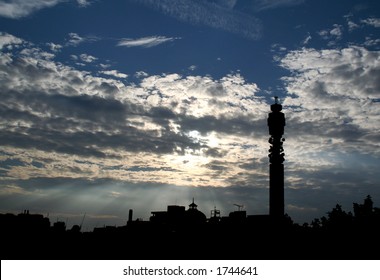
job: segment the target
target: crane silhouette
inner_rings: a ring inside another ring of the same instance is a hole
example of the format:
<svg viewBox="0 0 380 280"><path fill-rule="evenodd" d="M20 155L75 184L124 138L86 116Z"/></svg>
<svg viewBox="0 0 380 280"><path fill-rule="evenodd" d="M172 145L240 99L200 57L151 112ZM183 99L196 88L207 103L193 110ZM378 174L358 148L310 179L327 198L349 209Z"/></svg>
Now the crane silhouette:
<svg viewBox="0 0 380 280"><path fill-rule="evenodd" d="M238 211L241 211L243 209L244 205L234 204L234 205L238 207Z"/></svg>

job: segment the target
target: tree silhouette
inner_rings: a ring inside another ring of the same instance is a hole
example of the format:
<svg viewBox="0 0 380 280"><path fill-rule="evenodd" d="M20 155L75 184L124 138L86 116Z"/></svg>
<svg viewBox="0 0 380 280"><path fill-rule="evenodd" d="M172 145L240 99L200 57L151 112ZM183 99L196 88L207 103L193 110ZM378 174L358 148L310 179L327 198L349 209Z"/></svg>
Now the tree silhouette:
<svg viewBox="0 0 380 280"><path fill-rule="evenodd" d="M353 217L351 212L345 212L340 204L338 204L329 212L327 212L328 217L326 226L335 229L346 229L346 228L351 226Z"/></svg>
<svg viewBox="0 0 380 280"><path fill-rule="evenodd" d="M356 218L359 218L368 217L374 214L373 202L371 196L369 195L364 199L364 203L363 204L353 203L354 214Z"/></svg>

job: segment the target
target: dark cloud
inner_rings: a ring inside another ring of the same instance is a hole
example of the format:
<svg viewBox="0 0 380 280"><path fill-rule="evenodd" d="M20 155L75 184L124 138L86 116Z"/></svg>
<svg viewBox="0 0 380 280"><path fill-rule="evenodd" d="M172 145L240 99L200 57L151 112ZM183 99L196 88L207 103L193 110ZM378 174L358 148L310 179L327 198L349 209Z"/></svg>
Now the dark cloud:
<svg viewBox="0 0 380 280"><path fill-rule="evenodd" d="M243 163L239 164L239 168L249 171L256 170L264 171L265 168L265 172L268 166L268 157L263 157L265 158L251 158L245 162L241 162Z"/></svg>
<svg viewBox="0 0 380 280"><path fill-rule="evenodd" d="M227 153L228 152L217 148L207 148L204 152L204 154L208 157L216 158L220 158L226 156Z"/></svg>
<svg viewBox="0 0 380 280"><path fill-rule="evenodd" d="M170 127L169 129L170 120L171 120L175 121L178 117L176 115L171 109L162 107L153 107L147 112L147 116L151 118L153 122L160 125L169 131Z"/></svg>
<svg viewBox="0 0 380 280"><path fill-rule="evenodd" d="M139 172L143 172L160 171L179 171L172 168L168 167L157 168L159 167L154 167L136 166L132 166L127 169L128 171Z"/></svg>
<svg viewBox="0 0 380 280"><path fill-rule="evenodd" d="M216 171L217 173L221 173L226 170L229 169L229 165L231 165L227 162L219 160L212 160L214 161L210 161L207 165L206 163L205 167L213 171Z"/></svg>
<svg viewBox="0 0 380 280"><path fill-rule="evenodd" d="M206 134L213 131L221 133L237 135L253 135L251 134L261 135L265 131L265 135L267 130L265 121L257 121L253 120L248 116L244 116L233 118L227 118L222 116L218 117L208 115L206 116L197 118L192 116L181 116L179 119L179 123L184 131L188 131L197 130L202 134Z"/></svg>

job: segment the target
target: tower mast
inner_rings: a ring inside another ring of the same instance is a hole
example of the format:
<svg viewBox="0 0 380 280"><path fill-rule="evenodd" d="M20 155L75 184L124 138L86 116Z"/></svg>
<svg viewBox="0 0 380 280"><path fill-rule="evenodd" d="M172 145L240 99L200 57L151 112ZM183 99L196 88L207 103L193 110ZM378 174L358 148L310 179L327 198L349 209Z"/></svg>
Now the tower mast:
<svg viewBox="0 0 380 280"><path fill-rule="evenodd" d="M285 120L285 116L282 112L282 106L278 102L278 98L276 95L275 99L275 103L271 105L271 111L268 115L268 124L270 137L268 142L270 143L269 156L269 188L270 186L269 195L269 215L273 217L284 217L284 167L283 163L285 154L283 152L283 142L285 139L281 137L284 133Z"/></svg>

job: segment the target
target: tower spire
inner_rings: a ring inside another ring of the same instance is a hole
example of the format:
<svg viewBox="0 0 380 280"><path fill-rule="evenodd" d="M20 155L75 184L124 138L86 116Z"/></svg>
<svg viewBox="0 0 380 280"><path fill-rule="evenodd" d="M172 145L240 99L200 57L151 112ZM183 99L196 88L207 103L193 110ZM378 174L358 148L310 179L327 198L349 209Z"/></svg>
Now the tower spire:
<svg viewBox="0 0 380 280"><path fill-rule="evenodd" d="M283 152L283 141L286 141L282 137L284 133L285 120L285 116L282 112L282 105L278 103L278 98L279 97L275 96L275 103L271 105L271 111L268 115L268 124L270 137L268 142L270 143L269 155L269 163L270 161L269 170L269 185L270 189L269 198L269 212L270 216L276 217L280 217L284 216L284 167L283 163L285 154Z"/></svg>
<svg viewBox="0 0 380 280"><path fill-rule="evenodd" d="M189 206L189 209L197 209L197 205L194 203L194 199L193 197L192 202Z"/></svg>

